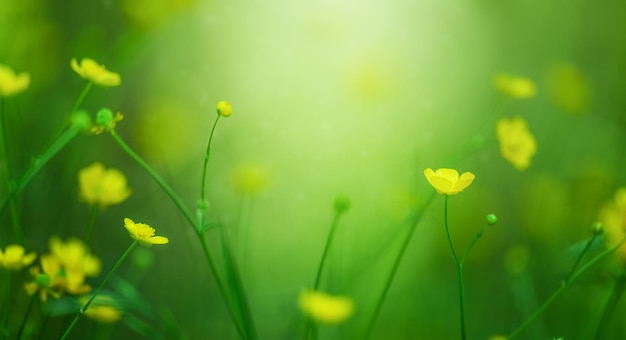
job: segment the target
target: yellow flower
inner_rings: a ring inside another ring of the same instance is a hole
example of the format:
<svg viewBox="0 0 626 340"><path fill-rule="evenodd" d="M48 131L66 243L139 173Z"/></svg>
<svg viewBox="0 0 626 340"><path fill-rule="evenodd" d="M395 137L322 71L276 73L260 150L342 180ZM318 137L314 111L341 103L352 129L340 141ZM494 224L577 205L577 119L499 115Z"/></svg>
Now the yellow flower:
<svg viewBox="0 0 626 340"><path fill-rule="evenodd" d="M52 236L49 243L51 254L57 258L62 266L64 267L67 274L73 274L85 276L96 276L100 273L101 267L101 262L97 257L91 254L89 249L81 240L74 238L70 238L64 243L60 238Z"/></svg>
<svg viewBox="0 0 626 340"><path fill-rule="evenodd" d="M83 58L79 64L75 58L71 60L71 66L73 70L83 78L87 79L97 85L108 87L115 87L121 85L121 79L119 74L107 70L104 66L99 64L93 60L88 58Z"/></svg>
<svg viewBox="0 0 626 340"><path fill-rule="evenodd" d="M621 187L616 192L613 199L605 203L600 210L598 218L604 227L604 230L607 237L607 247L613 247L626 236L626 187ZM617 257L622 263L626 263L626 245L622 245L615 253Z"/></svg>
<svg viewBox="0 0 626 340"><path fill-rule="evenodd" d="M263 167L253 164L241 164L235 171L234 176L234 183L236 188L240 193L253 195L262 192L267 185L268 181L268 176L267 172Z"/></svg>
<svg viewBox="0 0 626 340"><path fill-rule="evenodd" d="M520 99L533 97L536 93L535 85L532 80L524 77L517 77L509 75L503 74L499 74L494 79L494 84L497 90L502 93L510 97Z"/></svg>
<svg viewBox="0 0 626 340"><path fill-rule="evenodd" d="M129 232L131 237L136 240L145 245L149 246L153 244L166 244L169 242L168 238L161 236L155 236L155 229L146 224L133 222L130 218L125 218L124 221L125 227Z"/></svg>
<svg viewBox="0 0 626 340"><path fill-rule="evenodd" d="M306 290L301 293L299 297L299 305L302 311L318 322L326 324L338 324L348 319L354 313L354 304L352 299L348 297L338 296L333 296L320 292L312 290Z"/></svg>
<svg viewBox="0 0 626 340"><path fill-rule="evenodd" d="M26 266L30 265L35 259L37 255L33 252L25 255L25 250L22 246L15 244L6 246L4 253L0 248L0 267L6 268L10 270L19 270Z"/></svg>
<svg viewBox="0 0 626 340"><path fill-rule="evenodd" d="M18 94L29 87L30 81L30 77L28 73L21 73L18 75L10 68L4 65L0 65L0 96L6 97Z"/></svg>
<svg viewBox="0 0 626 340"><path fill-rule="evenodd" d="M109 131L115 128L117 123L123 120L124 116L118 111L114 116L111 110L104 108L97 113L96 118L96 125L92 126L90 132L97 135L105 131Z"/></svg>
<svg viewBox="0 0 626 340"><path fill-rule="evenodd" d="M96 162L84 168L79 171L78 178L80 190L80 197L88 203L94 205L98 205L102 208L107 206L121 203L129 197L131 190L128 188L126 179L123 173L118 170L113 168L105 169L103 164Z"/></svg>
<svg viewBox="0 0 626 340"><path fill-rule="evenodd" d="M26 284L25 288L28 294L32 295L38 292L44 302L48 295L58 298L65 293L77 295L84 294L90 291L91 287L84 282L86 275L93 276L99 272L100 265L98 259L75 250L75 244L69 246L70 251L62 250L63 258L59 258L57 254L45 254L40 257L41 270L39 267L32 268L31 274L35 279L34 281ZM79 252L83 254L85 261L74 257L79 256ZM61 241L60 248L67 248ZM74 256L68 255L74 252Z"/></svg>
<svg viewBox="0 0 626 340"><path fill-rule="evenodd" d="M429 182L436 190L439 194L455 195L462 191L470 185L476 177L472 172L465 172L460 177L456 169L442 168L434 171L430 168L424 169L424 175Z"/></svg>
<svg viewBox="0 0 626 340"><path fill-rule="evenodd" d="M222 116L224 117L228 117L232 115L232 107L230 103L226 101L220 101L217 105L217 113Z"/></svg>
<svg viewBox="0 0 626 340"><path fill-rule="evenodd" d="M533 135L528 129L526 121L521 117L517 116L511 119L501 118L497 123L496 130L496 134L500 144L500 150L502 157L513 165L517 169L521 171L526 169L530 166L532 158L537 150L537 144Z"/></svg>
<svg viewBox="0 0 626 340"><path fill-rule="evenodd" d="M85 313L86 316L98 322L103 323L114 323L121 319L123 313L119 306L115 300L109 296L105 295L98 295L92 302L89 307ZM88 299L86 296L78 300L83 306L87 303Z"/></svg>

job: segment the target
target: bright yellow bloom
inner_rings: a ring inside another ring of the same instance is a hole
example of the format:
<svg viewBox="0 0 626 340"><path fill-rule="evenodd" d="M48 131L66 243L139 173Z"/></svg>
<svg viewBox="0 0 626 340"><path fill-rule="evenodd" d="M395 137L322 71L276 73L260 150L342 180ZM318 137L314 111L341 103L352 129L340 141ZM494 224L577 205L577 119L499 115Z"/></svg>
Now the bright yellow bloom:
<svg viewBox="0 0 626 340"><path fill-rule="evenodd" d="M520 99L533 97L536 93L535 85L532 80L522 77L517 77L509 75L503 74L499 74L494 79L494 84L497 90L502 93L510 97Z"/></svg>
<svg viewBox="0 0 626 340"><path fill-rule="evenodd" d="M4 65L0 65L0 96L5 97L15 95L19 93L28 88L30 81L30 75L27 73L23 73L17 74L10 68Z"/></svg>
<svg viewBox="0 0 626 340"><path fill-rule="evenodd" d="M232 115L232 107L230 103L226 101L220 101L217 105L217 113L222 116L224 117L228 117Z"/></svg>
<svg viewBox="0 0 626 340"><path fill-rule="evenodd" d="M500 150L502 157L513 165L516 169L521 171L527 169L531 164L531 160L537 150L537 144L533 135L528 129L526 121L521 116L517 116L511 119L501 118L497 123L496 130L496 134L500 144Z"/></svg>
<svg viewBox="0 0 626 340"><path fill-rule="evenodd" d="M604 227L604 230L607 237L607 247L613 247L626 236L626 187L621 187L616 192L613 199L605 203L600 210L598 218ZM617 257L622 263L626 263L626 244L618 249L615 253Z"/></svg>
<svg viewBox="0 0 626 340"><path fill-rule="evenodd" d="M94 205L98 205L102 208L107 206L121 203L129 197L131 190L128 188L126 179L123 173L118 170L113 168L105 169L103 164L96 162L89 166L81 169L78 175L78 179L80 188L80 197L88 203Z"/></svg>
<svg viewBox="0 0 626 340"><path fill-rule="evenodd" d="M0 267L6 268L10 270L19 270L26 266L30 265L35 259L37 255L33 252L25 255L25 250L22 246L15 244L6 246L4 253L0 248Z"/></svg>
<svg viewBox="0 0 626 340"><path fill-rule="evenodd" d="M105 295L98 295L92 302L89 307L85 313L86 316L92 319L101 323L114 323L121 319L123 313L119 306L115 300L109 296ZM88 299L86 296L78 300L83 306L87 303Z"/></svg>
<svg viewBox="0 0 626 340"><path fill-rule="evenodd" d="M136 240L145 245L149 246L155 244L166 244L169 242L168 238L161 236L155 236L155 229L146 224L133 222L130 218L125 218L124 221L125 227L128 231L131 237Z"/></svg>
<svg viewBox="0 0 626 340"><path fill-rule="evenodd" d="M299 297L299 305L302 311L318 322L325 324L338 324L348 319L354 313L354 304L352 298L341 296L333 296L320 292L312 290L306 290L301 293Z"/></svg>
<svg viewBox="0 0 626 340"><path fill-rule="evenodd" d="M121 85L121 79L119 74L107 70L104 66L99 64L93 60L88 58L83 58L79 64L75 58L71 60L71 66L73 70L83 78L87 79L97 85L108 87L115 87Z"/></svg>
<svg viewBox="0 0 626 340"><path fill-rule="evenodd" d="M99 259L90 253L89 249L81 240L74 238L70 238L65 242L61 241L58 237L52 237L49 242L49 245L52 255L56 257L68 273L73 272L81 274L84 276L96 276L100 273L101 267L101 263Z"/></svg>
<svg viewBox="0 0 626 340"><path fill-rule="evenodd" d="M424 175L429 182L436 190L439 194L455 195L462 191L470 185L471 185L476 176L472 172L465 172L459 177L458 170L446 168L441 168L435 171L430 168L424 169Z"/></svg>

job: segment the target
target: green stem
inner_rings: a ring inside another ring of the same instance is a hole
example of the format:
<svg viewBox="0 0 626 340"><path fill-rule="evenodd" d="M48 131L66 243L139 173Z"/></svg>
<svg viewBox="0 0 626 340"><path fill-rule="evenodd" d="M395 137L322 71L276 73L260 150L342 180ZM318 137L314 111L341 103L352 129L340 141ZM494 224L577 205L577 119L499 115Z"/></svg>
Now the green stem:
<svg viewBox="0 0 626 340"><path fill-rule="evenodd" d="M462 339L465 340L466 338L466 333L464 313L464 296L463 273L462 275L463 267L463 263L459 261L454 247L452 242L451 235L449 231L448 218L448 200L449 196L445 194L444 213L444 219L446 232L449 243L450 248L453 256L454 261L457 267L458 279L459 292L460 310L461 332ZM474 241L470 246L473 246Z"/></svg>
<svg viewBox="0 0 626 340"><path fill-rule="evenodd" d="M616 278L613 288L605 305L599 322L596 330L596 334L594 339L607 339L606 332L612 316L623 294L626 287L626 266L620 275L620 276Z"/></svg>
<svg viewBox="0 0 626 340"><path fill-rule="evenodd" d="M79 96L72 109L68 118L75 112L79 109L80 106L93 86L93 82L89 81L83 89L83 90Z"/></svg>
<svg viewBox="0 0 626 340"><path fill-rule="evenodd" d="M7 288L7 293L5 299L5 303L2 320L2 327L0 330L0 339L6 339L8 334L8 319L10 312L11 301L12 285L12 271L7 269L7 278L6 282Z"/></svg>
<svg viewBox="0 0 626 340"><path fill-rule="evenodd" d="M73 127L68 129L62 134L46 149L42 155L35 158L31 163L30 167L19 181L13 190L12 189L9 195L2 204L0 208L0 216L5 212L7 207L17 194L19 194L48 161L55 155L78 134L79 130Z"/></svg>
<svg viewBox="0 0 626 340"><path fill-rule="evenodd" d="M45 330L48 322L56 306L55 300L54 299L50 300L49 300L48 304L50 304L49 310L46 311L41 322L41 324L38 336L37 335L37 340L41 339L46 333Z"/></svg>
<svg viewBox="0 0 626 340"><path fill-rule="evenodd" d="M90 305L100 291L109 280L113 274L118 268L135 247L137 246L138 242L136 239L127 249L120 258L102 282L94 292L90 298L87 302L79 311L70 325L66 330L60 340L66 339L69 334L74 327L77 323L82 315L87 311Z"/></svg>
<svg viewBox="0 0 626 340"><path fill-rule="evenodd" d="M469 253L474 246L477 241L481 238L485 230L488 228L489 224L485 224L481 230L476 235L467 248L460 262L461 266L463 266Z"/></svg>
<svg viewBox="0 0 626 340"><path fill-rule="evenodd" d="M204 161L202 178L201 187L201 202L205 203L206 199L206 188L207 170L207 166L210 159L211 146L213 137L218 123L221 115L217 114L217 116L214 122L212 127L207 145Z"/></svg>
<svg viewBox="0 0 626 340"><path fill-rule="evenodd" d="M588 251L595 240L597 236L596 234L592 234L592 236L587 242L584 248L577 258L568 275L566 278L566 282L572 276L579 264L582 259L587 252Z"/></svg>
<svg viewBox="0 0 626 340"><path fill-rule="evenodd" d="M92 237L96 219L99 209L100 208L96 205L92 205L90 208L90 214L88 220L87 225L84 232L83 240L86 245L89 246Z"/></svg>
<svg viewBox="0 0 626 340"><path fill-rule="evenodd" d="M17 335L16 340L18 340L21 338L24 328L29 316L32 309L32 307L35 301L38 296L37 294L34 294L30 300L24 317L20 325L20 327Z"/></svg>
<svg viewBox="0 0 626 340"><path fill-rule="evenodd" d="M8 145L8 139L6 131L6 118L4 106L5 102L3 97L0 97L0 132L2 136L1 141L3 147L4 157L2 164L3 164L3 169L5 180L7 184L8 192L11 192L14 188L13 176L10 164L10 153ZM13 197L9 202L9 207L11 211L11 220L17 243L24 246L24 239L16 203Z"/></svg>
<svg viewBox="0 0 626 340"><path fill-rule="evenodd" d="M526 320L507 337L508 340L512 339L521 333L525 329L549 307L557 297L579 277L585 273L598 262L614 252L626 242L626 238L624 238L615 246L605 250L596 256L584 265L567 280L563 281L560 287Z"/></svg>

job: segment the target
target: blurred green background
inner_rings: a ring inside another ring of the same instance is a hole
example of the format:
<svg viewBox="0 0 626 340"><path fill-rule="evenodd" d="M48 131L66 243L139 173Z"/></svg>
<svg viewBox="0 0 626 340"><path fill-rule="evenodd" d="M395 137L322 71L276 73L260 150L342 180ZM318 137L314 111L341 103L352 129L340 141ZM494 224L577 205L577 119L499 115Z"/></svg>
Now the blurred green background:
<svg viewBox="0 0 626 340"><path fill-rule="evenodd" d="M451 233L462 251L483 224L486 213L497 213L500 223L486 233L474 249L465 268L467 328L471 340L511 332L558 287L574 260L566 249L587 237L600 208L626 180L626 2L617 0L531 1L288 1L114 0L92 1L1 0L0 5L0 62L32 76L30 89L5 103L14 174L22 174L50 141L86 83L69 68L71 58L91 57L122 76L120 88L94 88L82 106L92 114L103 106L125 114L116 131L163 176L193 209L198 201L204 152L218 100L229 100L234 107L233 117L221 120L214 137L208 184L211 216L219 218L232 233L259 334L262 339L301 339L303 319L297 305L298 292L312 285L332 218L332 201L338 193L352 198L352 208L341 222L331 255L327 291L354 297L356 314L343 325L322 329L321 338L350 339L357 336L366 323L417 207L422 207L433 191L422 175L423 168L451 167L476 174L474 185L450 200ZM124 172L134 193L125 203L105 209L98 217L91 250L102 259L105 274L131 242L122 224L124 216L150 224L170 239L170 245L141 250L116 273L133 285L156 313L137 316L164 336L197 339L231 339L237 336L191 227L161 189L106 135L80 135L39 173L18 199L28 249L44 254L50 235L81 237L90 209L78 200L77 171L97 160ZM371 336L377 339L457 339L458 305L455 270L443 227L443 197L436 197L425 211ZM622 264L610 260L575 284L521 337L529 339L582 339L591 330ZM497 117L524 116L539 148L528 171L519 172L501 158L494 130ZM525 76L536 82L537 97L506 101L493 112L499 97L492 84L493 75L503 72ZM618 304L609 335L626 334L624 303ZM137 337L138 331L121 322L104 332L115 337ZM1 219L0 246L14 242L8 213ZM256 192L242 192L240 177L258 176L263 185ZM77 340L94 333L94 326L83 319L73 334ZM453 153L468 142L483 147L451 159ZM54 319L48 326L51 335L64 329L68 320ZM15 312L19 316L29 298L19 290ZM137 264L142 255L151 259L148 269ZM167 322L180 331L180 335L167 335Z"/></svg>

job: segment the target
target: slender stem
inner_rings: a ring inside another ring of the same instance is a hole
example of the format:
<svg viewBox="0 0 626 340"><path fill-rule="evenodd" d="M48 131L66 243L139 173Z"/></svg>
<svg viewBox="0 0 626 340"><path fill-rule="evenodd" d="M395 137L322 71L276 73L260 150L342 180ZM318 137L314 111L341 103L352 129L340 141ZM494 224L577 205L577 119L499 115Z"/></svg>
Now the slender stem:
<svg viewBox="0 0 626 340"><path fill-rule="evenodd" d="M584 248L580 254L579 254L566 279L567 281L572 276L579 264L582 259L587 252L588 251L595 240L597 236L594 232L591 237L587 242Z"/></svg>
<svg viewBox="0 0 626 340"><path fill-rule="evenodd" d="M102 282L94 292L89 299L85 305L81 308L70 325L66 330L60 340L66 339L69 334L79 320L82 315L87 311L90 305L100 291L109 280L112 276L112 275L118 268L135 247L137 246L138 242L136 239L127 249L120 258Z"/></svg>
<svg viewBox="0 0 626 340"><path fill-rule="evenodd" d="M93 82L89 81L83 89L83 90L74 105L71 112L70 111L70 115L77 111L89 92L93 86ZM68 118L70 117L69 115Z"/></svg>
<svg viewBox="0 0 626 340"><path fill-rule="evenodd" d="M86 245L89 245L92 237L93 231L95 225L96 219L99 209L100 208L96 205L92 205L90 208L90 214L88 220L87 225L84 232L83 240Z"/></svg>
<svg viewBox="0 0 626 340"><path fill-rule="evenodd" d="M210 157L211 146L213 137L219 120L222 115L218 114L214 122L212 127L207 145L204 161L202 178L201 189L201 202L205 202L206 196L206 187L207 171L207 167Z"/></svg>
<svg viewBox="0 0 626 340"><path fill-rule="evenodd" d="M20 339L29 316L32 309L32 307L35 301L38 296L37 294L34 294L30 300L24 317L20 325L20 326L16 339L18 340Z"/></svg>
<svg viewBox="0 0 626 340"><path fill-rule="evenodd" d="M451 250L455 264L459 264L460 263L457 256L451 237L449 230L448 221L448 199L449 197L446 193L445 197L444 210L444 220L447 238L449 243L449 246Z"/></svg>
<svg viewBox="0 0 626 340"><path fill-rule="evenodd" d="M339 220L342 214L341 212L336 212L330 228L330 230L320 262L317 273L313 289L317 291L319 288L320 283L322 274L328 255L328 253L331 247L336 231Z"/></svg>
<svg viewBox="0 0 626 340"><path fill-rule="evenodd" d="M5 329L8 333L8 319L10 312L11 301L12 285L12 271L7 269L7 278L6 282L7 288L7 293L5 299L5 303L2 320L2 327L0 330L0 335L2 339L6 338L4 333Z"/></svg>
<svg viewBox="0 0 626 340"><path fill-rule="evenodd" d="M624 238L615 246L605 250L586 263L567 280L563 281L560 287L526 320L507 337L508 340L512 339L518 335L524 330L538 317L544 312L546 308L550 306L555 299L579 277L589 270L591 268L598 262L614 252L626 242L626 238Z"/></svg>
<svg viewBox="0 0 626 340"><path fill-rule="evenodd" d="M452 241L451 236L449 231L448 218L448 200L449 196L445 194L444 213L444 219L446 232L449 243L450 248L453 256L454 261L457 267L458 279L459 293L460 311L461 331L462 339L465 340L466 338L466 333L464 313L464 290L462 270L463 270L463 263L459 261L454 247ZM471 245L473 246L474 241Z"/></svg>
<svg viewBox="0 0 626 340"><path fill-rule="evenodd" d="M13 190L9 194L9 195L2 204L0 208L0 216L5 212L7 207L13 198L23 190L30 181L53 156L55 155L78 134L78 130L74 128L69 128L54 141L44 152L41 156L35 158L32 162L30 167L19 181Z"/></svg>
<svg viewBox="0 0 626 340"><path fill-rule="evenodd" d="M5 180L7 184L8 192L10 192L14 189L14 185L12 171L10 164L10 153L8 143L7 131L6 127L5 102L3 97L0 97L0 134L2 135L1 140L4 156L2 169L4 173ZM17 243L24 246L24 239L16 203L13 197L9 202L12 225Z"/></svg>
<svg viewBox="0 0 626 340"><path fill-rule="evenodd" d="M603 309L601 317L596 330L596 334L594 339L606 339L606 332L612 316L623 294L626 287L626 266L620 276L616 278L613 288L605 305Z"/></svg>
<svg viewBox="0 0 626 340"><path fill-rule="evenodd" d="M467 248L460 262L461 266L463 266L469 253L474 246L477 241L481 238L485 230L488 228L489 224L485 224L481 230L476 235Z"/></svg>
<svg viewBox="0 0 626 340"><path fill-rule="evenodd" d="M42 321L41 322L40 330L36 340L43 338L41 337L47 334L45 332L46 326L56 306L55 300L54 299L47 302L51 305L49 309L49 310L46 311Z"/></svg>

